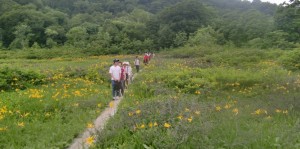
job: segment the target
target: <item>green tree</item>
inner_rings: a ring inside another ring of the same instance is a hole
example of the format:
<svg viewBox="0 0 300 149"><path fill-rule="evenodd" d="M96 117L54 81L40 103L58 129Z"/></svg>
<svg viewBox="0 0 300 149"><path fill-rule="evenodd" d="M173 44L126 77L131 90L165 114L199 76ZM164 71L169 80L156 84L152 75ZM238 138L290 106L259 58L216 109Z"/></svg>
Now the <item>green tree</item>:
<svg viewBox="0 0 300 149"><path fill-rule="evenodd" d="M277 30L266 34L263 38L257 38L253 39L248 42L248 46L256 48L260 48L265 49L270 48L283 49L287 49L294 48L295 46L293 43L286 40L289 35L285 32L280 30Z"/></svg>
<svg viewBox="0 0 300 149"><path fill-rule="evenodd" d="M67 44L71 45L77 48L84 48L87 44L87 40L88 34L86 28L79 26L78 27L74 27L69 30L66 35L67 39Z"/></svg>
<svg viewBox="0 0 300 149"><path fill-rule="evenodd" d="M49 48L51 48L57 45L57 43L52 39L55 38L57 36L58 36L59 33L57 31L50 28L47 28L45 31L46 36L48 37L46 41L46 46Z"/></svg>
<svg viewBox="0 0 300 149"><path fill-rule="evenodd" d="M207 46L211 46L217 44L217 42L222 35L214 30L211 26L207 26L209 27L199 29L191 35L188 41L188 44L191 46L203 45Z"/></svg>
<svg viewBox="0 0 300 149"><path fill-rule="evenodd" d="M15 38L11 44L10 45L10 49L21 49L28 48L29 46L29 41L32 36L31 32L31 28L28 25L22 24L17 26L16 27L14 32Z"/></svg>
<svg viewBox="0 0 300 149"><path fill-rule="evenodd" d="M184 32L180 32L178 33L177 33L175 38L174 41L174 46L176 47L183 46L187 41L188 36L187 38L188 35Z"/></svg>
<svg viewBox="0 0 300 149"><path fill-rule="evenodd" d="M167 24L170 28L173 31L177 33L178 32L182 31L187 33L191 33L195 31L200 27L208 24L213 13L208 9L200 2L195 0L187 0L182 2L181 2L169 8L165 8L159 15L159 18L162 23L163 24Z"/></svg>
<svg viewBox="0 0 300 149"><path fill-rule="evenodd" d="M288 33L289 34L287 38L288 41L295 42L300 42L300 1L298 0L290 0L291 4L283 4L279 7L275 17L275 23L278 30L283 30L283 31Z"/></svg>
<svg viewBox="0 0 300 149"><path fill-rule="evenodd" d="M232 41L236 46L241 46L251 40L255 38L260 38L264 37L265 34L274 30L274 22L272 17L268 15L265 15L256 10L250 10L245 12L241 11L230 11L224 14L222 19L218 21L216 29L223 33L226 40Z"/></svg>

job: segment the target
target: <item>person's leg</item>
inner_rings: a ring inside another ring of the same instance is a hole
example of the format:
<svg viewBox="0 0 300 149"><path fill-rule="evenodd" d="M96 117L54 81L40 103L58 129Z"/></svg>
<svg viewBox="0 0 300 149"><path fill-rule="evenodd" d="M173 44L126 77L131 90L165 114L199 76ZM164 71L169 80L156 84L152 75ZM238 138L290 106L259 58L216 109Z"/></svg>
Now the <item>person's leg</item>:
<svg viewBox="0 0 300 149"><path fill-rule="evenodd" d="M125 84L125 88L128 88L128 82L129 76L127 72L126 74L126 79Z"/></svg>
<svg viewBox="0 0 300 149"><path fill-rule="evenodd" d="M130 79L131 75L128 75L128 79L127 79L127 82L129 87L130 82L131 83L131 79ZM128 88L128 87L127 87Z"/></svg>
<svg viewBox="0 0 300 149"><path fill-rule="evenodd" d="M139 71L139 65L136 65L136 69L138 73Z"/></svg>
<svg viewBox="0 0 300 149"><path fill-rule="evenodd" d="M125 96L124 95L125 81L123 80L121 80L121 96Z"/></svg>
<svg viewBox="0 0 300 149"><path fill-rule="evenodd" d="M133 83L132 82L132 79L133 75L130 75L129 78L129 84Z"/></svg>
<svg viewBox="0 0 300 149"><path fill-rule="evenodd" d="M138 71L138 65L135 65L136 69L137 73Z"/></svg>
<svg viewBox="0 0 300 149"><path fill-rule="evenodd" d="M122 89L122 84L121 79L118 83L117 81L117 96L121 97L123 94L121 93Z"/></svg>
<svg viewBox="0 0 300 149"><path fill-rule="evenodd" d="M116 92L116 84L114 80L110 81L112 82L112 96L114 100L116 95L116 94L115 90Z"/></svg>

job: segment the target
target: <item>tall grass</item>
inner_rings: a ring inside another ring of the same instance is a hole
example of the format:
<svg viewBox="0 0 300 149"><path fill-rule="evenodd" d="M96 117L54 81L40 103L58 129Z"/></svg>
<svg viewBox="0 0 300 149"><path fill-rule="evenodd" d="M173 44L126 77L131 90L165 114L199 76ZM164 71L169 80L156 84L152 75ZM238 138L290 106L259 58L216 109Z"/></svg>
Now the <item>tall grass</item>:
<svg viewBox="0 0 300 149"><path fill-rule="evenodd" d="M0 95L0 148L65 148L81 133L88 127L93 127L91 124L106 106L110 100L110 82L108 72L109 67L113 58L108 56L101 56L99 57L73 58L58 58L45 60L13 59L2 59L0 66L8 68L3 70L1 74L6 75L6 85L14 87L9 90L1 90ZM131 59L131 57L119 56L118 59ZM44 79L42 84L37 82ZM29 83L26 88L22 87Z"/></svg>
<svg viewBox="0 0 300 149"><path fill-rule="evenodd" d="M183 59L178 59L175 53L166 53L152 61L136 79L128 91L119 111L115 117L110 120L105 129L98 137L98 141L93 148L299 148L300 134L298 130L300 125L299 121L300 97L300 77L298 72L292 72L280 63L280 57L289 51L250 51L243 56L242 52L249 49L228 49L217 52L204 51L202 56L198 55ZM197 53L199 49L183 49L177 50L183 53L187 50Z"/></svg>

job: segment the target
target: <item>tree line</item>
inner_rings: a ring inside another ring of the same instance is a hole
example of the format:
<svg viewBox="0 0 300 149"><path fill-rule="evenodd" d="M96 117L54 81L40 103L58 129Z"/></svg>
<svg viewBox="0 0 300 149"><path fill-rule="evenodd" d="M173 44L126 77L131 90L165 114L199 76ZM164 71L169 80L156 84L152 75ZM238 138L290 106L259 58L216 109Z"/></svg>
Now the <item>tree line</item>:
<svg viewBox="0 0 300 149"><path fill-rule="evenodd" d="M300 42L300 5L299 0L290 0L290 2L279 5L263 2L259 0L248 1L234 0L0 0L0 48L10 50L16 49L37 48L45 48L49 49L67 46L76 49L83 49L94 51L98 54L134 53L146 50L156 50L186 45L211 44L231 44L238 47L247 46L259 48L280 48L284 49L293 47Z"/></svg>

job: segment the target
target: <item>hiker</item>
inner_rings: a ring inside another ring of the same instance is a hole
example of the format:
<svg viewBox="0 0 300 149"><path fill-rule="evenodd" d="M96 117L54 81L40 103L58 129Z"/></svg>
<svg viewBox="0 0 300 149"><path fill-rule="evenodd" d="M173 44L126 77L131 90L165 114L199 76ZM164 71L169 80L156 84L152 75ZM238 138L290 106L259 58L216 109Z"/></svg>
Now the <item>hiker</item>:
<svg viewBox="0 0 300 149"><path fill-rule="evenodd" d="M121 75L121 67L119 65L119 61L118 59L114 59L113 61L113 65L110 67L109 71L110 77L111 75L112 88L112 92L113 100L116 100L117 97L120 93L119 87Z"/></svg>
<svg viewBox="0 0 300 149"><path fill-rule="evenodd" d="M148 56L149 62L151 60L152 56L151 52L148 52Z"/></svg>
<svg viewBox="0 0 300 149"><path fill-rule="evenodd" d="M125 70L126 74L126 86L128 89L128 85L131 83L132 79L132 69L129 62L124 63L126 64L126 72Z"/></svg>
<svg viewBox="0 0 300 149"><path fill-rule="evenodd" d="M148 64L150 62L151 58L151 53L149 52L147 52Z"/></svg>
<svg viewBox="0 0 300 149"><path fill-rule="evenodd" d="M139 72L140 66L140 61L137 55L134 62L134 64L136 68L137 74Z"/></svg>
<svg viewBox="0 0 300 149"><path fill-rule="evenodd" d="M149 54L145 53L144 58L144 64L147 65L148 63L148 55Z"/></svg>
<svg viewBox="0 0 300 149"><path fill-rule="evenodd" d="M125 95L124 94L125 86L125 82L127 78L126 73L126 62L123 62L121 67L121 71L120 84L120 88L121 96Z"/></svg>

